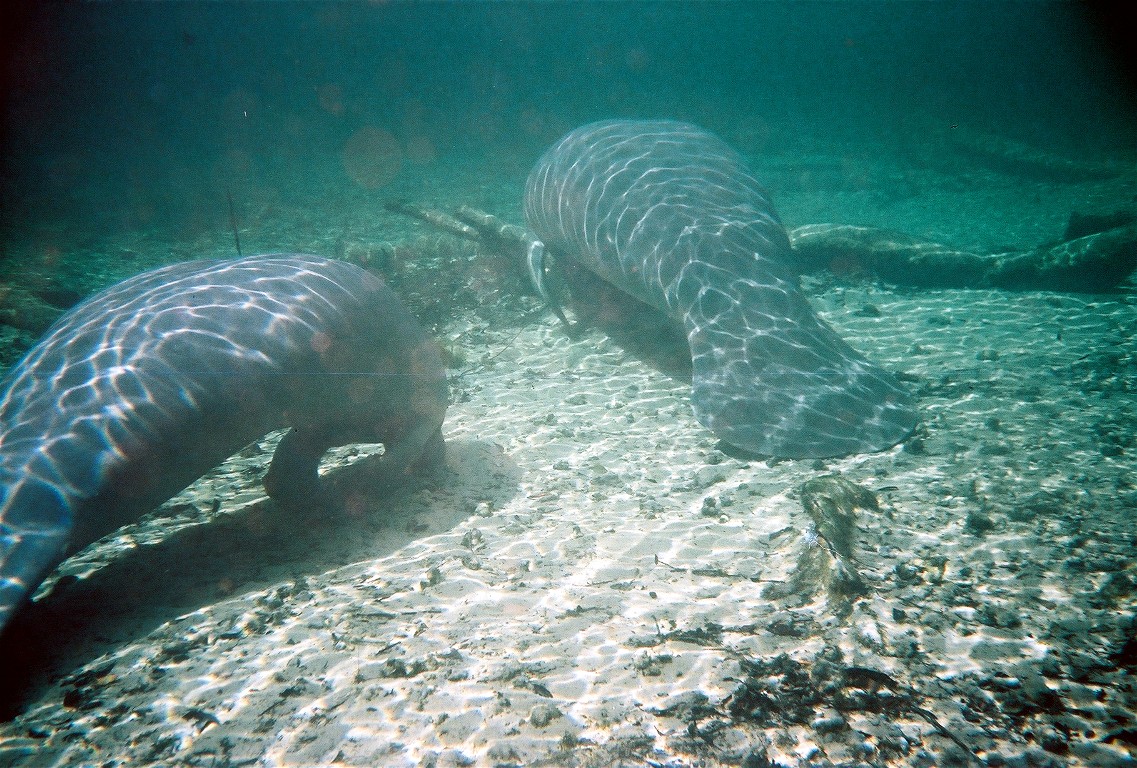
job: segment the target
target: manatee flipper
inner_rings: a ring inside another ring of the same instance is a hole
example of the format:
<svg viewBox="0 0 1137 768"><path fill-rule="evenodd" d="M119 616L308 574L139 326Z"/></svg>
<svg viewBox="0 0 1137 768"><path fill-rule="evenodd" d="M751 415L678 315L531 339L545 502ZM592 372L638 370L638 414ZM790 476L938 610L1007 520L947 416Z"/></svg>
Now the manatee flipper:
<svg viewBox="0 0 1137 768"><path fill-rule="evenodd" d="M543 242L534 237L529 240L527 248L526 261L531 283L534 288L547 307L551 310L570 334L575 332L574 324L568 320L559 304L550 296L545 279L545 272L547 251Z"/></svg>
<svg viewBox="0 0 1137 768"><path fill-rule="evenodd" d="M548 305L552 306L553 302L548 294L545 282L545 258L546 250L543 243L535 239L529 243L526 254L526 261L531 283L541 299Z"/></svg>
<svg viewBox="0 0 1137 768"><path fill-rule="evenodd" d="M412 487L438 472L445 464L445 444L440 428L425 425L403 440L384 446L384 454L367 457L329 473L326 480L325 497L338 505L348 504L352 498L378 496L400 487Z"/></svg>
<svg viewBox="0 0 1137 768"><path fill-rule="evenodd" d="M384 445L384 453L361 459L348 466L332 471L323 479L318 472L320 461L328 449L338 442L323 435L308 435L297 429L290 429L279 442L263 482L266 491L273 500L287 508L308 507L333 508L342 504L352 494L381 492L404 483L413 475L425 475L437 470L445 461L445 443L440 429L432 422L424 422L416 425L397 440Z"/></svg>
<svg viewBox="0 0 1137 768"><path fill-rule="evenodd" d="M314 439L293 428L288 431L278 444L263 482L264 489L274 501L289 506L303 504L326 503L328 497L327 490L318 473L320 460L329 446L327 439Z"/></svg>

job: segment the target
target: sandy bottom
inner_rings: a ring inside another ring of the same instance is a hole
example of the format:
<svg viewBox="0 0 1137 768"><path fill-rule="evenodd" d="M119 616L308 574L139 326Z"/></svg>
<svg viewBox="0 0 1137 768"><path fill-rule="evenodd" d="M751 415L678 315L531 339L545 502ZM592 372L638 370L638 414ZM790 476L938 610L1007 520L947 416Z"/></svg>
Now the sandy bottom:
<svg viewBox="0 0 1137 768"><path fill-rule="evenodd" d="M809 279L816 308L851 344L904 377L918 394L923 423L913 441L887 452L825 462L744 460L725 453L690 413L687 381L665 375L594 329L570 340L548 315L506 328L470 311L444 325L445 341L465 352L444 431L449 445L447 472L427 485L359 504L340 519L284 518L263 496L258 482L271 454L271 435L142 521L67 562L20 630L31 674L19 715L0 726L0 762L6 765L381 766L1057 765L1127 766L1137 737L1135 661L1137 425L1137 302L1131 289L1106 297L987 291L918 291ZM850 561L865 588L851 597L832 590L831 570L806 573L805 563L826 561L800 493L804 483L835 474L872 492L877 503L856 508ZM327 462L330 471L359 451L344 448Z"/></svg>

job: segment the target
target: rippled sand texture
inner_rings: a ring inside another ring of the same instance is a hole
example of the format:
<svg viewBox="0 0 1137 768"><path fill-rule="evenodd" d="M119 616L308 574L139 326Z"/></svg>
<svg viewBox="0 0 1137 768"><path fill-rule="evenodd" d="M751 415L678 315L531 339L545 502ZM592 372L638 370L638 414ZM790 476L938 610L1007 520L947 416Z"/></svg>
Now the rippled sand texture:
<svg viewBox="0 0 1137 768"><path fill-rule="evenodd" d="M106 761L195 765L726 765L762 755L785 766L863 760L873 764L967 764L964 750L1010 757L1032 753L1037 764L1124 765L1128 743L1111 735L1133 726L1132 656L1115 656L1133 620L1133 391L1137 383L1132 299L952 291L901 294L873 287L828 287L808 281L819 313L856 347L913 381L926 427L905 448L822 463L745 461L725 455L690 413L686 382L665 377L594 330L570 341L550 319L512 331L464 317L447 330L468 351L446 427L450 473L435 486L377 502L345 520L289 521L271 513L256 484L271 445L247 452L136 527L67 564L72 573L102 569L45 601L54 659L69 672L38 692L26 713L3 727L3 760L19 765L86 765ZM821 590L770 599L766 587L791 580L812 526L797 494L804 481L835 473L875 492L880 510L857 510L856 566L868 593L846 605Z"/></svg>

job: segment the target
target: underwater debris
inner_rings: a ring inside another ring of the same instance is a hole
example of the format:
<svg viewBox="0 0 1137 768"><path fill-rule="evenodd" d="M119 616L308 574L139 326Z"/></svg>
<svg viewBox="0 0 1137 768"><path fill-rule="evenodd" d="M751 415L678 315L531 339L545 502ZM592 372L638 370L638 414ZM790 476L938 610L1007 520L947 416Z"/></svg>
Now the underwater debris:
<svg viewBox="0 0 1137 768"><path fill-rule="evenodd" d="M1021 250L998 253L971 252L900 233L872 227L824 223L801 226L789 231L794 258L804 273L820 270L834 263L852 263L873 277L903 285L974 288L995 287L1016 290L1055 290L1092 293L1110 288L1127 278L1137 266L1137 226L1128 210L1100 215L1075 213L1060 240ZM388 210L415 218L447 233L488 246L488 250L504 252L517 258L532 246L533 236L521 227L503 222L492 215L464 205L455 214L404 202L387 203Z"/></svg>
<svg viewBox="0 0 1137 768"><path fill-rule="evenodd" d="M811 224L792 229L789 233L795 259L803 272L813 272L838 264L856 265L857 271L897 285L914 285L931 288L1001 288L1011 290L1046 290L1080 292L1096 292L1110 289L1126 279L1137 266L1137 224L1129 224L1033 248L989 254L973 252L896 232L871 227L837 224ZM1103 220L1107 226L1113 220Z"/></svg>
<svg viewBox="0 0 1137 768"><path fill-rule="evenodd" d="M478 230L472 226L463 222L444 212L401 200L391 200L384 203L384 208L389 211L413 217L451 234L468 240L479 241L481 236Z"/></svg>
<svg viewBox="0 0 1137 768"><path fill-rule="evenodd" d="M228 205L229 219L230 225L234 239L236 253L238 257L243 256L240 244L239 236L234 205L230 189L226 189L226 194Z"/></svg>
<svg viewBox="0 0 1137 768"><path fill-rule="evenodd" d="M1062 237L1063 241L1073 240L1132 224L1137 222L1137 214L1124 210L1120 210L1102 214L1084 214L1077 211L1072 211L1068 219L1067 226Z"/></svg>
<svg viewBox="0 0 1137 768"><path fill-rule="evenodd" d="M54 305L31 290L22 286L6 282L0 284L0 323L38 335L43 333L66 309Z"/></svg>
<svg viewBox="0 0 1137 768"><path fill-rule="evenodd" d="M809 726L819 734L849 729L847 714L852 713L875 713L894 720L906 715L918 716L964 752L963 759L968 762L976 761L975 752L959 736L945 728L933 712L921 706L922 694L914 688L904 685L889 674L873 668L845 664L841 650L829 645L811 661L799 661L782 654L770 660L740 658L740 668L744 675L739 684L717 707L704 706L697 712L704 717L720 708L731 718L732 724L753 723L764 727L796 725ZM890 751L881 743L876 746L883 753ZM907 750L901 746L897 751L902 755Z"/></svg>
<svg viewBox="0 0 1137 768"><path fill-rule="evenodd" d="M813 524L803 531L802 550L790 578L784 583L771 584L762 593L768 599L782 599L794 596L805 601L823 588L841 616L850 611L850 599L869 593L868 586L857 570L855 561L856 515L858 509L879 511L879 501L873 492L838 475L832 475L809 480L801 488L802 503Z"/></svg>
<svg viewBox="0 0 1137 768"><path fill-rule="evenodd" d="M873 492L838 475L831 475L807 481L801 488L802 505L817 527L818 533L843 557L852 559L854 538L856 533L856 509L879 511L879 501Z"/></svg>
<svg viewBox="0 0 1137 768"><path fill-rule="evenodd" d="M1132 170L1124 164L1116 161L1087 161L1070 158L999 134L955 124L947 135L948 142L957 152L992 170L1021 178L1066 183L1072 183L1113 178Z"/></svg>

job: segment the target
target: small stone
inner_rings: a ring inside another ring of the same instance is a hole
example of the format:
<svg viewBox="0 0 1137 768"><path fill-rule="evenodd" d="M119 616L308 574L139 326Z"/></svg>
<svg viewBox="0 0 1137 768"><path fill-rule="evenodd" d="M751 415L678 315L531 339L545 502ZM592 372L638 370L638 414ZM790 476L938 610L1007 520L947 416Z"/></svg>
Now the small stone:
<svg viewBox="0 0 1137 768"><path fill-rule="evenodd" d="M1055 754L1064 754L1069 751L1069 744L1066 736L1056 729L1051 727L1044 727L1038 735L1038 741L1041 747L1048 752Z"/></svg>
<svg viewBox="0 0 1137 768"><path fill-rule="evenodd" d="M563 713L556 707L550 704L537 704L530 710L529 720L530 724L538 728L544 728L552 721L563 716Z"/></svg>
<svg viewBox="0 0 1137 768"><path fill-rule="evenodd" d="M919 569L907 563L898 563L893 570L897 581L902 584L912 584L917 583L921 580Z"/></svg>
<svg viewBox="0 0 1137 768"><path fill-rule="evenodd" d="M823 734L836 732L845 728L847 724L845 719L838 713L832 713L816 718L811 724L812 728L817 732Z"/></svg>
<svg viewBox="0 0 1137 768"><path fill-rule="evenodd" d="M1116 603L1133 594L1137 586L1132 578L1124 572L1118 572L1107 575L1098 591L1098 597L1108 603Z"/></svg>
<svg viewBox="0 0 1137 768"><path fill-rule="evenodd" d="M991 518L985 514L977 512L972 512L967 515L964 526L964 530L968 533L974 536L983 536L990 530L994 529L995 525Z"/></svg>

